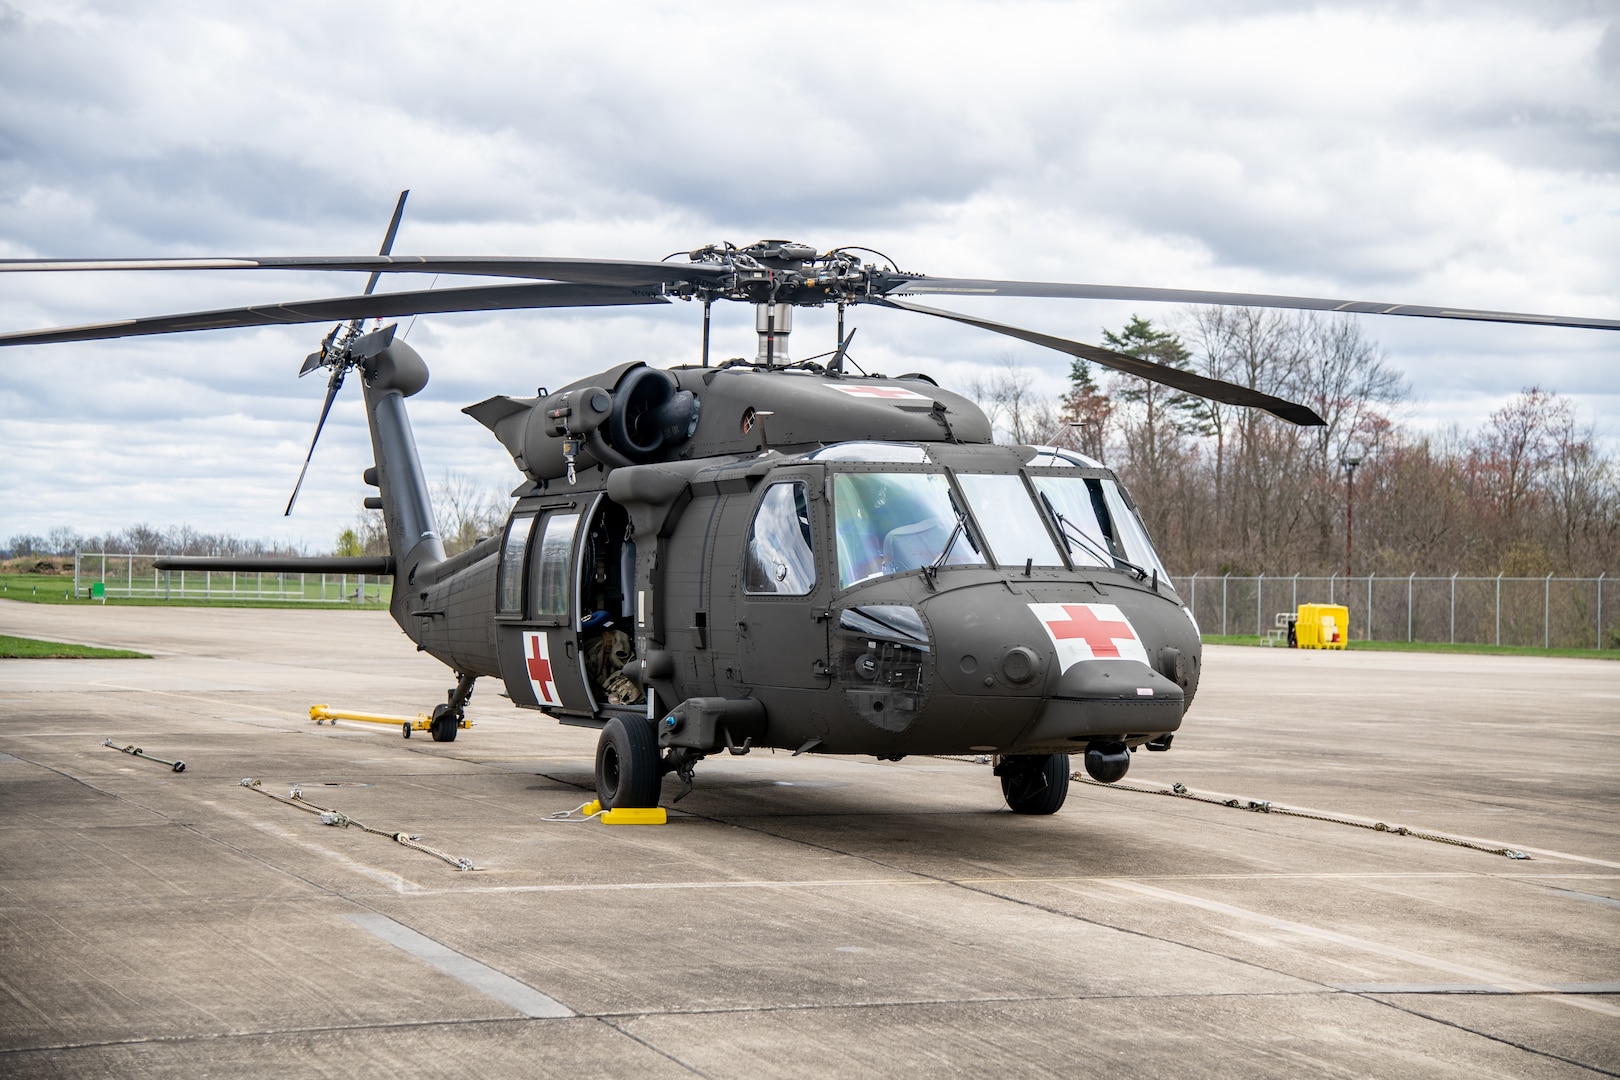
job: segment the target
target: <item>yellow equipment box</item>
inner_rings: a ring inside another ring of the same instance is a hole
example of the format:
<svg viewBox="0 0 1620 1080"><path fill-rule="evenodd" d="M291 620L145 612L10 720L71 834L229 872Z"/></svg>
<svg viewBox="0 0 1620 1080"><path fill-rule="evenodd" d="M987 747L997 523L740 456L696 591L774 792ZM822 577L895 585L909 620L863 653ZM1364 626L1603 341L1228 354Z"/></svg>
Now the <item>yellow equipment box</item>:
<svg viewBox="0 0 1620 1080"><path fill-rule="evenodd" d="M1304 649L1344 649L1349 638L1348 619L1348 609L1345 605L1311 604L1299 605L1295 627L1297 647Z"/></svg>

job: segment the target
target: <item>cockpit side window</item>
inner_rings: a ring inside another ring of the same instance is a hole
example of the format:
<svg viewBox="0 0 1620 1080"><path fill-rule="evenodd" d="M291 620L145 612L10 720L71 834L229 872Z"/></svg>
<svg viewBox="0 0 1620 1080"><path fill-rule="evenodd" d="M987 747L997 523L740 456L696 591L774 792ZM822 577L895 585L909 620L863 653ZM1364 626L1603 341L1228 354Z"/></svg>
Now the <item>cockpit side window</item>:
<svg viewBox="0 0 1620 1080"><path fill-rule="evenodd" d="M744 588L749 593L806 595L814 588L816 580L814 549L807 485L801 481L775 483L766 489L752 522L744 559Z"/></svg>

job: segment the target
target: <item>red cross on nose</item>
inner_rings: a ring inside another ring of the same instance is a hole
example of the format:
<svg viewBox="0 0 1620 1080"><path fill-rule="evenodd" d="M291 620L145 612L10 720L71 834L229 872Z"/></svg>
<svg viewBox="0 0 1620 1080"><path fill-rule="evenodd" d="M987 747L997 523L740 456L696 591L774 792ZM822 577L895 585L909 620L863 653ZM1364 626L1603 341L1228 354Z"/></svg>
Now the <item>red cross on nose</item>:
<svg viewBox="0 0 1620 1080"><path fill-rule="evenodd" d="M1061 606L1068 618L1063 620L1049 620L1046 624L1055 639L1083 639L1097 658L1120 658L1121 653L1114 639L1136 640L1136 636L1129 622L1100 619L1087 605L1067 604Z"/></svg>

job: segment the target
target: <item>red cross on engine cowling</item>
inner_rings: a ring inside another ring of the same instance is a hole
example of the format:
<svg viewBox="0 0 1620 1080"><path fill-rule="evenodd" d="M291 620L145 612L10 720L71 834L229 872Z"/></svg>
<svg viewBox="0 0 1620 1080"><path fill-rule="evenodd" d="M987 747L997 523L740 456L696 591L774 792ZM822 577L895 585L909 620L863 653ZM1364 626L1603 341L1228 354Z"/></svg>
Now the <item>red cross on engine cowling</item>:
<svg viewBox="0 0 1620 1080"><path fill-rule="evenodd" d="M1061 606L1068 616L1067 620L1050 620L1045 623L1055 639L1083 639L1097 658L1119 658L1121 653L1114 639L1136 639L1136 634L1129 622L1100 619L1087 605L1067 604Z"/></svg>

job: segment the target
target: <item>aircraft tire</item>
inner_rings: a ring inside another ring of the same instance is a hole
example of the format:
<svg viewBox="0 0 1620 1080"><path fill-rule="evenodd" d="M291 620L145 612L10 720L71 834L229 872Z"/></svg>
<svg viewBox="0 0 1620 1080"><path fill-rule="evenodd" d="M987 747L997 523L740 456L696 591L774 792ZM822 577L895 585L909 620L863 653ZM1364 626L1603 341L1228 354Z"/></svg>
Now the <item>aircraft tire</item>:
<svg viewBox="0 0 1620 1080"><path fill-rule="evenodd" d="M435 707L430 723L431 738L437 742L455 742L459 727L455 716L451 713L448 705L442 704Z"/></svg>
<svg viewBox="0 0 1620 1080"><path fill-rule="evenodd" d="M658 744L652 726L638 719L615 717L608 721L599 739L596 757L595 776L598 798L603 808L650 808L658 805L663 777Z"/></svg>
<svg viewBox="0 0 1620 1080"><path fill-rule="evenodd" d="M1020 755L1005 759L1001 783L1007 805L1014 813L1034 815L1050 815L1060 809L1066 800L1070 777L1070 763L1068 754L1046 754L1042 755Z"/></svg>

